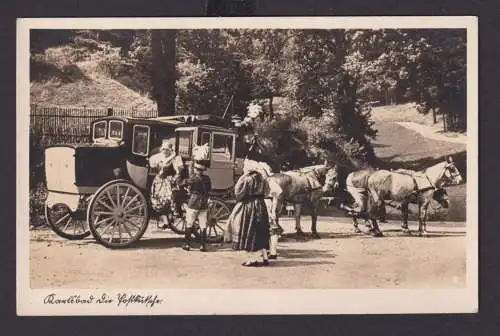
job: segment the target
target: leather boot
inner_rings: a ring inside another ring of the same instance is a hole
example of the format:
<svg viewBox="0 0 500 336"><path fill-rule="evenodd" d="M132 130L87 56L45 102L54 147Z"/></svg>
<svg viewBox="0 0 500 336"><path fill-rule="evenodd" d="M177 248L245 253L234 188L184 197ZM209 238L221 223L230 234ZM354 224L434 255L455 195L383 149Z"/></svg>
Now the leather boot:
<svg viewBox="0 0 500 336"><path fill-rule="evenodd" d="M205 252L206 250L206 228L205 228L201 230L200 237L200 251Z"/></svg>
<svg viewBox="0 0 500 336"><path fill-rule="evenodd" d="M193 230L192 228L186 228L185 235L185 243L182 248L187 251L189 251L191 247L190 244L191 241L191 237Z"/></svg>

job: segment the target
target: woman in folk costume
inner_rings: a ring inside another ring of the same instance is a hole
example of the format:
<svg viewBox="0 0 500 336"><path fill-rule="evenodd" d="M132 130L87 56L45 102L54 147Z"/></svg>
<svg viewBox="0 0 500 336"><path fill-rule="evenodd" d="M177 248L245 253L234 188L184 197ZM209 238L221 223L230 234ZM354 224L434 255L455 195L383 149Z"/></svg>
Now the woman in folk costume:
<svg viewBox="0 0 500 336"><path fill-rule="evenodd" d="M234 189L237 202L229 218L229 230L233 235L233 249L246 250L249 254L249 259L242 264L242 266L256 267L257 266L264 266L269 264L268 260L267 249L269 249L270 232L268 211L264 199L266 192L266 185L265 178L271 173L267 164L247 159L245 160L243 169L244 173L237 182Z"/></svg>
<svg viewBox="0 0 500 336"><path fill-rule="evenodd" d="M149 166L158 172L153 181L151 189L151 203L153 210L161 214L160 217L165 226L167 222L166 213L171 212L171 202L173 189L176 188L175 177L179 172L183 164L180 157L176 157L172 144L167 140L163 140L159 153L151 156L149 160Z"/></svg>

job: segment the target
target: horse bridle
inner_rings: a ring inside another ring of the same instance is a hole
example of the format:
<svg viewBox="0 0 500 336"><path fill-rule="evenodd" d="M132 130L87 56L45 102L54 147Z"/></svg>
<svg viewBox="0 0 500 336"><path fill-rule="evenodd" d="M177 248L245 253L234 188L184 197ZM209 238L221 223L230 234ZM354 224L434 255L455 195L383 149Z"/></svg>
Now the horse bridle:
<svg viewBox="0 0 500 336"><path fill-rule="evenodd" d="M446 164L441 175L442 176L448 180L449 180L453 181L456 177L460 176L460 174L454 163L455 162L450 162ZM445 174L446 172L446 171L449 171L450 175L448 178ZM454 171L456 170L457 172L455 173ZM455 169L452 169L453 168Z"/></svg>

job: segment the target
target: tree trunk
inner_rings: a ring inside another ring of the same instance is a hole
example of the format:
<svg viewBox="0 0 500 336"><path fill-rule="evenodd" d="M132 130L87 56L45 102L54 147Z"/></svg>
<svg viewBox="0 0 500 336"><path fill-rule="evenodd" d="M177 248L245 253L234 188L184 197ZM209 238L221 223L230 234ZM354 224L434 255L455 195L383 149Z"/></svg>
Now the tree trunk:
<svg viewBox="0 0 500 336"><path fill-rule="evenodd" d="M435 106L435 102L433 100L432 104L432 108L433 120L433 124L436 124L437 122L436 110Z"/></svg>
<svg viewBox="0 0 500 336"><path fill-rule="evenodd" d="M268 102L269 110L269 118L272 120L274 117L273 100L273 98L272 94L269 98L269 104Z"/></svg>
<svg viewBox="0 0 500 336"><path fill-rule="evenodd" d="M444 110L442 113L443 123L443 131L446 132L447 130L447 114Z"/></svg>
<svg viewBox="0 0 500 336"><path fill-rule="evenodd" d="M175 99L176 95L175 91L176 73L176 30L160 30L154 29L151 33L152 68L153 96L157 104L159 116L167 116L175 114Z"/></svg>

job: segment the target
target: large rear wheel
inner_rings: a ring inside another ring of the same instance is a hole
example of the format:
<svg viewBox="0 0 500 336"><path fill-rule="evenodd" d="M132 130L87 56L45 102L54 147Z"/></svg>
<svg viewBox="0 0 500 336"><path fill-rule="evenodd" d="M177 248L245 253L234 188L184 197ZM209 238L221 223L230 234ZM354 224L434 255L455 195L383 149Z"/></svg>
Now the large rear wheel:
<svg viewBox="0 0 500 336"><path fill-rule="evenodd" d="M97 241L109 248L122 248L127 247L139 240L142 236L147 228L149 217L148 206L146 198L142 192L136 186L125 180L115 180L107 183L100 188L92 198L87 210L87 219L89 224L90 230Z"/></svg>

